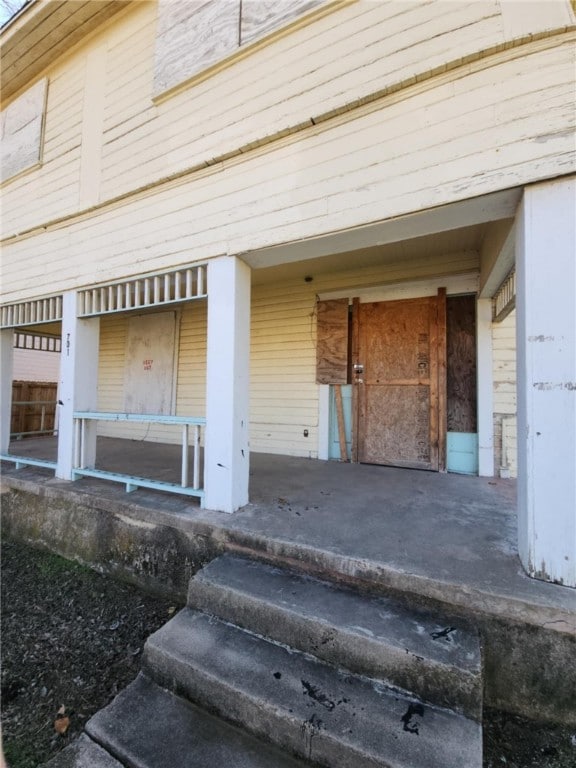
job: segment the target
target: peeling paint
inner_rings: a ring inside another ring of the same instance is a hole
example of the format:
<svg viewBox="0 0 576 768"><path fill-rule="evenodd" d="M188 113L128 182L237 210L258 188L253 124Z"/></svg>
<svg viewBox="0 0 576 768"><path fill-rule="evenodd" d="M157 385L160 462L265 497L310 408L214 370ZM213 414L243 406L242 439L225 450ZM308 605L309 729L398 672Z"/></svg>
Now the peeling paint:
<svg viewBox="0 0 576 768"><path fill-rule="evenodd" d="M576 382L534 382L532 387L540 391L548 391L559 390L576 391Z"/></svg>

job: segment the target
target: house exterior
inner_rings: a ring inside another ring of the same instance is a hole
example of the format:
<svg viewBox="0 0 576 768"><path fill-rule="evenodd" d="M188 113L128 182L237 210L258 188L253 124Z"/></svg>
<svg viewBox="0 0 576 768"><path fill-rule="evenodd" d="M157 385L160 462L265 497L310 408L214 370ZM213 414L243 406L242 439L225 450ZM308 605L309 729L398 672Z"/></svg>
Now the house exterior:
<svg viewBox="0 0 576 768"><path fill-rule="evenodd" d="M47 333L61 337L58 459L48 464L62 480L98 472L97 435L183 443L182 491L198 496L205 507L230 513L248 502L249 451L358 461L417 469L518 477L519 553L528 574L576 587L576 199L574 122L575 4L569 0L445 2L366 0L207 0L201 3L172 0L32 0L2 30L3 231L2 286L2 454L8 455L14 333ZM193 478L183 468L192 452Z"/></svg>

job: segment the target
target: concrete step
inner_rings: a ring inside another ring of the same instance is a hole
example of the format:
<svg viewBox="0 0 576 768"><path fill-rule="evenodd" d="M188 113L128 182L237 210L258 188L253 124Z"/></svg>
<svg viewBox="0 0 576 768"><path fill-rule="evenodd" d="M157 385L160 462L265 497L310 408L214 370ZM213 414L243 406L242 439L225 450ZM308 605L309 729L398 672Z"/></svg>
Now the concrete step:
<svg viewBox="0 0 576 768"><path fill-rule="evenodd" d="M141 673L135 681L116 697L110 705L96 714L86 725L89 737L100 746L90 746L89 754L77 749L74 758L87 757L88 761L57 764L49 768L112 768L119 764L136 768L220 768L305 768L305 764L282 753L277 749L200 710L187 701L160 687ZM103 750L121 762L90 762L96 750L101 757Z"/></svg>
<svg viewBox="0 0 576 768"><path fill-rule="evenodd" d="M364 596L339 586L226 553L204 567L190 582L188 600L190 606L354 672L383 680L418 696L422 700L460 711L470 717L481 720L482 704L481 655L478 636L458 622L439 623L438 619L425 611L410 609L389 598Z"/></svg>
<svg viewBox="0 0 576 768"><path fill-rule="evenodd" d="M341 671L311 656L271 641L187 607L147 640L143 661L143 670L157 682L200 706L264 739L268 739L287 752L329 768L443 768L451 766L462 768L480 768L482 761L481 725L452 711L425 704L372 679Z"/></svg>

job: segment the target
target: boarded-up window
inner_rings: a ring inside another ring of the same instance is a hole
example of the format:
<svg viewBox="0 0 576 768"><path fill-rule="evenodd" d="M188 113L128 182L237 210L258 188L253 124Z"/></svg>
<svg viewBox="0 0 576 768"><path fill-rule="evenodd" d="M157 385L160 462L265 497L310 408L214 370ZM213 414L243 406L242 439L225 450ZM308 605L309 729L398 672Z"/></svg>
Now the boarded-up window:
<svg viewBox="0 0 576 768"><path fill-rule="evenodd" d="M476 391L476 343L475 296L448 296L447 301L447 428L449 432L475 433L477 429Z"/></svg>
<svg viewBox="0 0 576 768"><path fill-rule="evenodd" d="M126 347L126 362L124 388L125 411L129 413L170 415L172 411L173 391L176 317L174 311L129 317Z"/></svg>
<svg viewBox="0 0 576 768"><path fill-rule="evenodd" d="M305 13L312 10L322 4L325 0L243 0L242 5L241 34L241 44L246 44L275 30L290 23L292 20Z"/></svg>
<svg viewBox="0 0 576 768"><path fill-rule="evenodd" d="M158 9L158 26L155 55L154 92L157 95L176 86L226 57L239 47L240 9L240 0L208 0L204 2L174 2L174 0L159 0Z"/></svg>
<svg viewBox="0 0 576 768"><path fill-rule="evenodd" d="M159 0L154 75L154 95L158 96L185 82L204 70L224 60L240 48L290 23L295 19L323 4L325 0L205 0Z"/></svg>
<svg viewBox="0 0 576 768"><path fill-rule="evenodd" d="M317 384L346 384L348 379L348 329L349 319L348 299L317 301Z"/></svg>
<svg viewBox="0 0 576 768"><path fill-rule="evenodd" d="M4 181L21 172L37 165L41 162L42 150L42 136L47 87L47 81L45 77L29 89L2 111L1 116L1 142L2 146L1 169L1 180Z"/></svg>

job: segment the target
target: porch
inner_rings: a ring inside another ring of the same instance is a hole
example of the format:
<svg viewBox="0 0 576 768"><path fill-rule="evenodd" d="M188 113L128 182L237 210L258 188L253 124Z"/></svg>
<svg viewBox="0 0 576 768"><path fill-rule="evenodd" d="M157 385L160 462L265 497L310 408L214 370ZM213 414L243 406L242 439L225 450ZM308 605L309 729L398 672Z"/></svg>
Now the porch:
<svg viewBox="0 0 576 768"><path fill-rule="evenodd" d="M538 615L542 621L558 621L557 609L576 608L576 598L571 590L529 578L522 569L517 550L516 480L480 477L258 453L250 453L250 502L232 515L202 509L197 499L140 487L128 494L123 485L94 477L83 477L72 483L56 479L50 469L32 466L17 469L7 463L3 465L3 490L10 488L52 494L118 514L128 511L144 523L169 525L192 535L199 527L232 548L258 549L265 557L290 559L306 569L335 572L346 580L358 580L402 591L413 591L427 598L520 618ZM179 483L181 468L181 449L177 445L98 436L97 468L130 476L144 475L159 482ZM13 451L26 460L56 461L57 438L37 438L18 442Z"/></svg>
<svg viewBox="0 0 576 768"><path fill-rule="evenodd" d="M576 633L576 595L572 589L532 579L523 570L516 550L516 481L253 453L250 471L250 503L232 515L203 509L196 498L141 488L127 494L120 484L85 476L72 483L58 479L46 467L2 465L2 518L4 535L40 545L105 572L185 601L189 580L204 565L224 552L232 552L372 593L395 596L408 605L430 608L448 630L452 621L463 619L480 633L483 651L484 701L488 706L557 722L574 722L573 690L576 683L576 670L572 663ZM164 478L177 479L180 466L179 446L99 437L99 463L130 470L132 461L140 469L165 467ZM39 450L35 440L20 441L30 453ZM43 440L44 456L50 446Z"/></svg>

